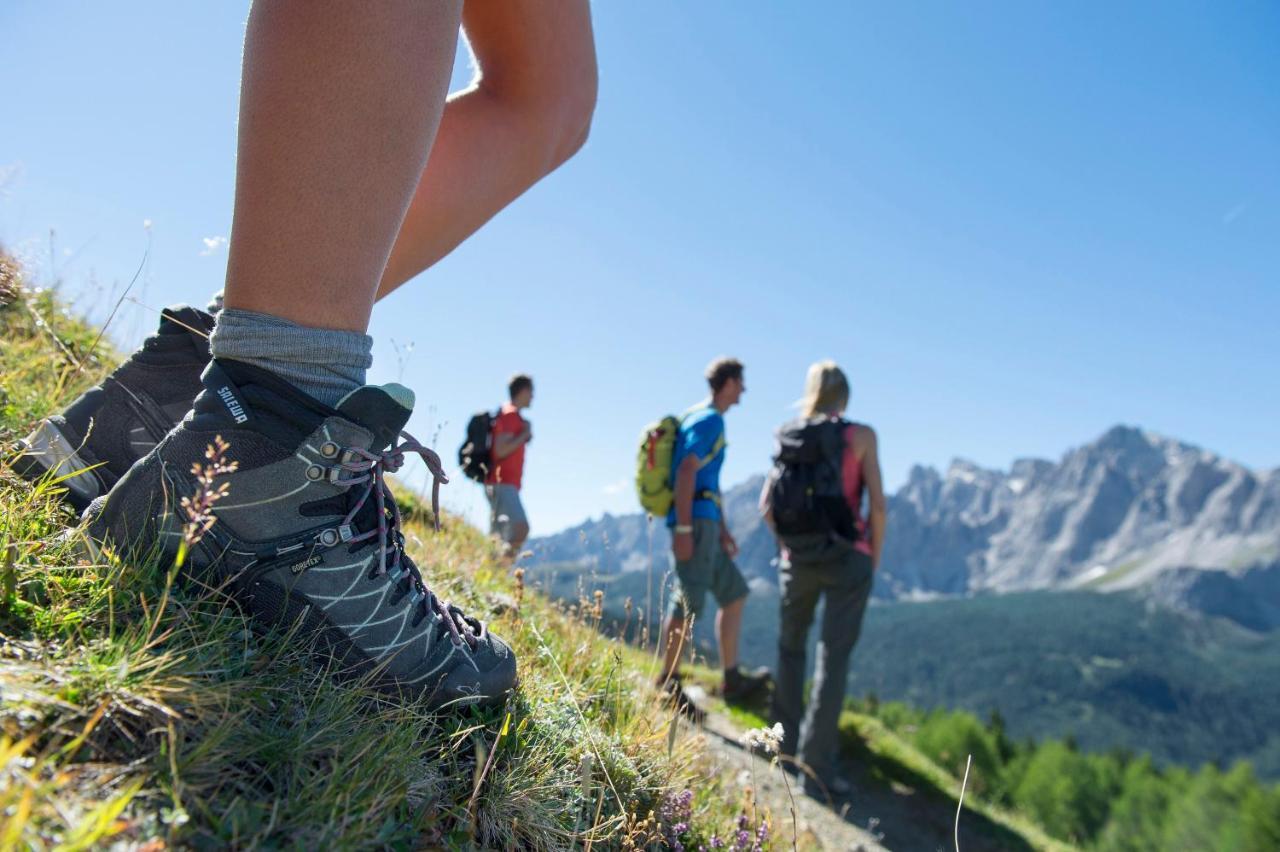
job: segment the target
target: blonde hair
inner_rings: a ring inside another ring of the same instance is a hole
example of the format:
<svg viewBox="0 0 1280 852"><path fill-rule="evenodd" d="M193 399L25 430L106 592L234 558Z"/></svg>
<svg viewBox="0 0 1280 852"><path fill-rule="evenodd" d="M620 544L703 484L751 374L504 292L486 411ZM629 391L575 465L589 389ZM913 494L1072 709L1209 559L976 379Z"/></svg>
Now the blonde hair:
<svg viewBox="0 0 1280 852"><path fill-rule="evenodd" d="M816 415L838 413L844 410L848 404L850 393L848 381L844 373L834 361L827 360L813 363L808 370L805 385L805 392L800 404L802 412L805 416L811 417Z"/></svg>

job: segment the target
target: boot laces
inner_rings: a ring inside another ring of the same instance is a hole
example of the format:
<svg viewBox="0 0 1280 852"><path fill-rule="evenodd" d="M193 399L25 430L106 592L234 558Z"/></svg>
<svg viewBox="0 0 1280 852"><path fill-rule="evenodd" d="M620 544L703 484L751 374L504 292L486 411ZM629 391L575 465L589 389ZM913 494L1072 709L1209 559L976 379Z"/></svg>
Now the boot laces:
<svg viewBox="0 0 1280 852"><path fill-rule="evenodd" d="M468 617L457 607L441 599L430 590L413 561L404 554L401 514L384 476L401 469L408 453L417 453L424 461L432 477L431 505L435 530L439 532L439 487L448 481L439 455L402 430L400 437L405 439L381 452L371 452L359 447L348 447L338 468L353 475L333 480L336 484L353 486L364 484L364 490L343 520L343 525L349 528L372 494L376 505L377 526L346 539L348 544L377 538L379 549L378 568L374 576L391 573L397 580L406 573L410 575L413 587L429 612L434 612L445 626L455 644L465 642L472 648L476 647L482 625L478 620Z"/></svg>

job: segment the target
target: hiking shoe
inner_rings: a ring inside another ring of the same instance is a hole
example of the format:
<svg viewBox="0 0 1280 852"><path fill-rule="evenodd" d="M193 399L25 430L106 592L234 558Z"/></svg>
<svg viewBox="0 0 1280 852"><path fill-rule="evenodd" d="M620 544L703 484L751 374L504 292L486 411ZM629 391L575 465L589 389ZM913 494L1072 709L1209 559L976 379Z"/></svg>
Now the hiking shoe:
<svg viewBox="0 0 1280 852"><path fill-rule="evenodd" d="M768 669L763 667L752 670L745 669L740 665L725 671L725 676L723 688L723 697L726 702L739 702L748 701L764 693L772 685L772 677Z"/></svg>
<svg viewBox="0 0 1280 852"><path fill-rule="evenodd" d="M192 524L208 530L190 548L182 568L190 581L223 588L263 627L288 630L296 625L337 663L342 675L368 678L380 688L425 701L429 707L497 702L515 685L516 663L512 650L481 623L433 594L404 550L399 511L383 476L401 467L407 452L421 453L435 478L432 506L438 518L438 486L445 478L437 455L401 432L412 411L413 393L400 385L361 386L330 409L269 372L239 361L214 359L206 370L193 412L86 512L89 537L123 555L173 561ZM202 488L196 476L212 468L217 474ZM211 503L205 495L225 491Z"/></svg>
<svg viewBox="0 0 1280 852"><path fill-rule="evenodd" d="M664 696L664 702L694 723L701 724L705 721L706 713L684 689L679 675L674 675L664 681L660 679L654 684Z"/></svg>
<svg viewBox="0 0 1280 852"><path fill-rule="evenodd" d="M104 494L186 414L201 387L200 375L209 360L208 336L214 325L213 315L195 308L181 306L164 309L157 332L98 386L87 391L61 413L42 420L28 437L19 443L20 453L11 466L31 482L47 476L65 478L59 484L65 488L64 499L80 512L95 498Z"/></svg>

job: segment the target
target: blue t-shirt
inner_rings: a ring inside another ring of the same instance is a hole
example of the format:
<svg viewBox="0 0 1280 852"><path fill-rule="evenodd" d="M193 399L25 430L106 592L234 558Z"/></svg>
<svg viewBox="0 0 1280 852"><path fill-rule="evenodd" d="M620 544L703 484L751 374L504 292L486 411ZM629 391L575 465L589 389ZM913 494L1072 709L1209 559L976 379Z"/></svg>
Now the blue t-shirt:
<svg viewBox="0 0 1280 852"><path fill-rule="evenodd" d="M692 518L721 519L719 501L697 496L705 492L720 493L719 476L724 457L724 441L725 429L723 417L715 408L708 406L690 412L682 421L673 454L672 481L674 485L677 471L685 458L694 454L700 465L695 478L695 497L692 509ZM676 525L676 511L673 505L667 520L668 526Z"/></svg>

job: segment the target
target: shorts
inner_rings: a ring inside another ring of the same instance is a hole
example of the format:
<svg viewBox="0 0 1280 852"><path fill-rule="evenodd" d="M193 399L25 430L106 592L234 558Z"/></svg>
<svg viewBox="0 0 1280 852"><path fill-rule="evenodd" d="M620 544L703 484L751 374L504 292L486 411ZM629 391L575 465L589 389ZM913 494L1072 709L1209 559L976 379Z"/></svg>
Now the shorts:
<svg viewBox="0 0 1280 852"><path fill-rule="evenodd" d="M691 615L697 618L702 617L707 591L711 593L720 608L746 597L750 591L746 581L734 562L723 549L720 542L720 521L696 517L693 521L694 553L689 561L677 561L675 568L678 583L669 608L669 616L682 620Z"/></svg>
<svg viewBox="0 0 1280 852"><path fill-rule="evenodd" d="M527 528L528 524L524 509L520 499L518 487L508 484L497 483L486 485L485 489L491 508L490 534L499 536L503 542L511 543L513 537L512 533L516 526L522 524Z"/></svg>

